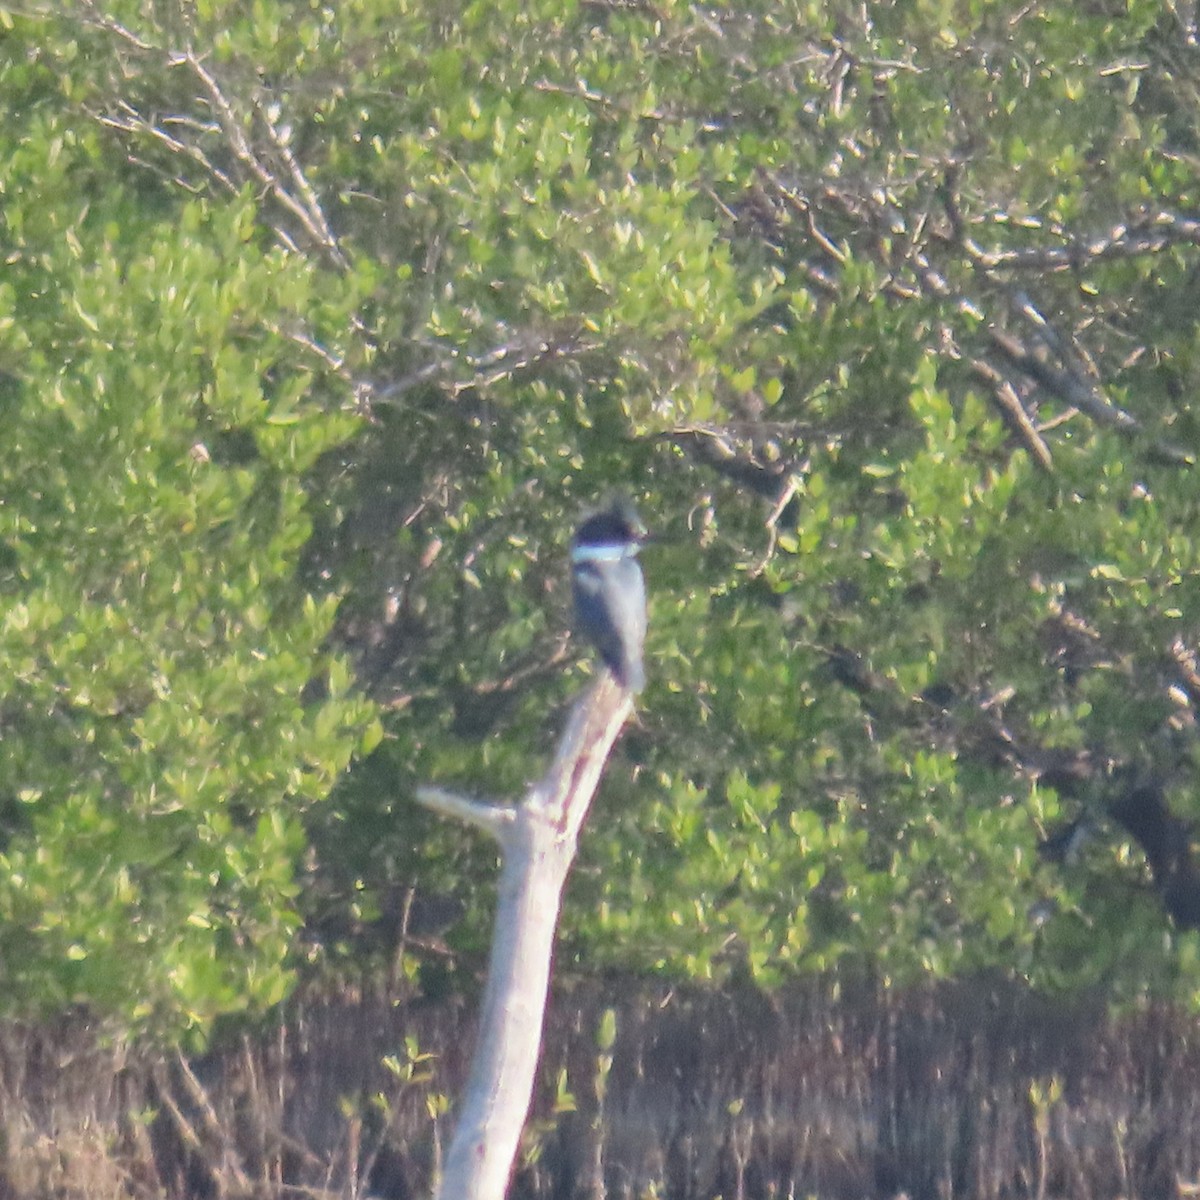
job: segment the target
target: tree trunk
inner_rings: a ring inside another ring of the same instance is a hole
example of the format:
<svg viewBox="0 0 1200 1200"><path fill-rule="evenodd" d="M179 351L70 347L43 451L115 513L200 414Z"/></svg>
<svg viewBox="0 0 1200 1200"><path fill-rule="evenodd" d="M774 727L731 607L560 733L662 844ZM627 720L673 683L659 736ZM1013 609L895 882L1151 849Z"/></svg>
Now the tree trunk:
<svg viewBox="0 0 1200 1200"><path fill-rule="evenodd" d="M550 769L515 808L481 803L436 789L422 789L418 796L427 806L483 827L500 842L503 859L494 932L475 1055L442 1179L436 1193L437 1200L504 1200L520 1135L529 1110L539 1051L554 939L565 881L576 852L578 836L609 753L633 706L630 696L605 671L574 705Z"/></svg>

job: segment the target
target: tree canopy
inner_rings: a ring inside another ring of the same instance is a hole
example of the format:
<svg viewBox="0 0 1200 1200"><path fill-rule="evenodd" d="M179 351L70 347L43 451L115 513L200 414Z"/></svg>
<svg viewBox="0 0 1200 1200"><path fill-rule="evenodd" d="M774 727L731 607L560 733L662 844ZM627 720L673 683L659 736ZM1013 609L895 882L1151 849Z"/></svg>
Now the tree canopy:
<svg viewBox="0 0 1200 1200"><path fill-rule="evenodd" d="M132 1022L203 1030L215 1015L273 1004L297 967L383 948L430 987L484 936L491 852L417 810L414 787L443 779L513 795L533 776L586 666L569 636L565 547L578 512L615 487L633 494L659 540L644 556L651 595L649 686L595 811L569 899L561 964L759 981L851 961L893 979L997 969L1051 988L1104 982L1117 995L1200 995L1200 891L1190 847L1200 694L1196 485L1199 45L1188 7L1140 0L1067 6L927 0L912 4L501 3L72 0L1 10L0 395L7 433L0 446L0 953L14 1010L85 1004Z"/></svg>

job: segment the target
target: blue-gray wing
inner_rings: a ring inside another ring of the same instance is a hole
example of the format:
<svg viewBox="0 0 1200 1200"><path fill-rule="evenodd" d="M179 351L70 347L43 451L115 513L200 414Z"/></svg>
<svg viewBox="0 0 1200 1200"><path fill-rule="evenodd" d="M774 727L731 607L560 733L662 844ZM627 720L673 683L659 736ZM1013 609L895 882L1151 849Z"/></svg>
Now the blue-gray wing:
<svg viewBox="0 0 1200 1200"><path fill-rule="evenodd" d="M615 561L585 561L576 564L573 573L574 598L580 631L596 645L602 659L622 685L633 691L640 691L644 684L642 652L646 629L646 595L643 575L635 559L628 557Z"/></svg>

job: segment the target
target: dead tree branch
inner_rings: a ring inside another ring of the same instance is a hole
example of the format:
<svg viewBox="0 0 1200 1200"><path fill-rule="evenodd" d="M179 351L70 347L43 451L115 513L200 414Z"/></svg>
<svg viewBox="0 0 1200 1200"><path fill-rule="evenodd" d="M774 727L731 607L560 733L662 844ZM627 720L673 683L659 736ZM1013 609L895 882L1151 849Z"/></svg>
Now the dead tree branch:
<svg viewBox="0 0 1200 1200"><path fill-rule="evenodd" d="M515 808L484 804L435 788L421 789L417 798L431 809L481 826L500 843L503 856L491 953L473 1064L443 1176L436 1194L439 1200L503 1200L519 1140L530 1105L550 975L551 958L563 888L576 851L577 840L611 750L633 707L630 695L605 671L574 704L550 768Z"/></svg>

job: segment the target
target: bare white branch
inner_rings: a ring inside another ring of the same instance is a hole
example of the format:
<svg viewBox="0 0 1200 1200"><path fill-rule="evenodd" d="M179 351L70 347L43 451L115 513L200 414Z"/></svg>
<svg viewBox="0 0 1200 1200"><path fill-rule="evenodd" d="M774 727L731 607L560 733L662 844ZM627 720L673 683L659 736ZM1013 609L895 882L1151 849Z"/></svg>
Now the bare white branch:
<svg viewBox="0 0 1200 1200"><path fill-rule="evenodd" d="M256 111L265 129L275 151L286 167L294 187L301 199L306 225L337 266L342 269L347 269L349 265L331 228L312 185L295 156L286 138L282 136L276 124L260 104L256 104Z"/></svg>
<svg viewBox="0 0 1200 1200"><path fill-rule="evenodd" d="M225 172L218 168L196 144L180 140L166 131L162 126L168 123L166 118L159 125L150 122L123 100L119 106L121 116L94 111L89 113L98 123L124 133L148 137L163 144L171 151L194 161L213 179L227 191L236 192L236 185ZM181 118L172 118L177 122Z"/></svg>
<svg viewBox="0 0 1200 1200"><path fill-rule="evenodd" d="M507 839L516 819L516 809L478 801L438 787L426 786L417 789L417 799L422 805L442 815L450 816L483 829L503 845Z"/></svg>

